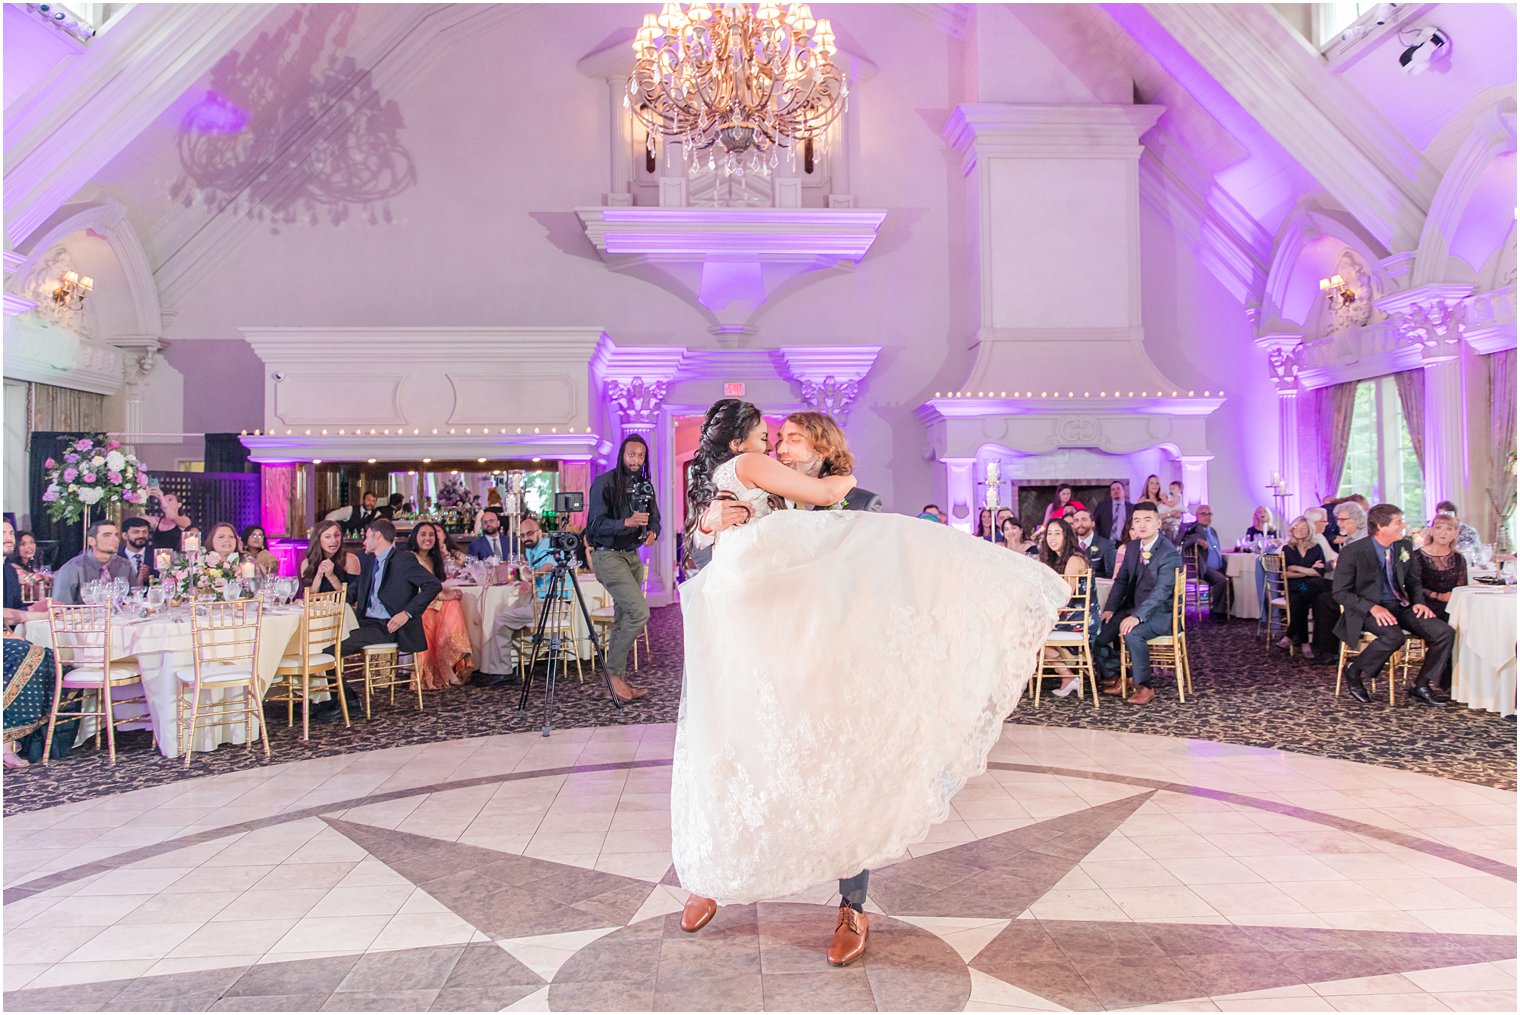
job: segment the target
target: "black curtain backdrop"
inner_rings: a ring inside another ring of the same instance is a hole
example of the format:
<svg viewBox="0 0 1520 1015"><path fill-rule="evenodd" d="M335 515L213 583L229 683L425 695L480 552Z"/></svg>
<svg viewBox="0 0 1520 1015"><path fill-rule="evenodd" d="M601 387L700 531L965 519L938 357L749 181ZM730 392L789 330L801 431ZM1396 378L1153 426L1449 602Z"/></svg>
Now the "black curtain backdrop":
<svg viewBox="0 0 1520 1015"><path fill-rule="evenodd" d="M207 433L205 437L204 458L204 470L208 473L259 473L258 465L249 461L249 449L242 444L237 433Z"/></svg>
<svg viewBox="0 0 1520 1015"><path fill-rule="evenodd" d="M97 432L34 431L31 435L29 469L32 531L38 542L40 559L55 567L84 550L81 522L55 522L48 517L47 504L41 500L48 486L48 471L43 464L49 457L60 461L68 445L84 437L99 437Z"/></svg>

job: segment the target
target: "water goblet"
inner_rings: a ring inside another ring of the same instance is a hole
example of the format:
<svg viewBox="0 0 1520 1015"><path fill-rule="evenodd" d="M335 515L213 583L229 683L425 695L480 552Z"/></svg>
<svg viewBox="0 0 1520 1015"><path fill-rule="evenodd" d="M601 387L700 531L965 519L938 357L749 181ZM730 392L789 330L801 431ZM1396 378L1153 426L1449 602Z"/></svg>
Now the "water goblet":
<svg viewBox="0 0 1520 1015"><path fill-rule="evenodd" d="M241 598L243 587L242 583L236 579L231 579L226 582L224 586L223 595L224 600L229 601L233 601Z"/></svg>

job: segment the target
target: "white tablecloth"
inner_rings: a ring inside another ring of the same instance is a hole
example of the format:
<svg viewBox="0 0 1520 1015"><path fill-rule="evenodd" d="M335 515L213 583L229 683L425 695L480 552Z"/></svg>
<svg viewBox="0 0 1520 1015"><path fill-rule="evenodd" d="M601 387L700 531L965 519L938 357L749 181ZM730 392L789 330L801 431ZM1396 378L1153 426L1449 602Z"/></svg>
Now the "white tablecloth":
<svg viewBox="0 0 1520 1015"><path fill-rule="evenodd" d="M1232 592L1231 615L1237 618L1258 619L1261 615L1257 581L1257 563L1260 559L1259 554L1233 552L1225 554L1226 574L1229 579Z"/></svg>
<svg viewBox="0 0 1520 1015"><path fill-rule="evenodd" d="M191 624L187 614L170 619L155 619L139 622L113 622L112 653L113 662L133 662L141 669L148 705L147 721L156 735L161 754L175 758L179 753L176 708L181 688L175 671L193 666ZM266 609L262 615L256 671L261 696L267 689L283 656L299 651L296 644L301 614L300 606ZM239 724L206 728L196 732L195 751L213 750L222 743L245 743L245 725ZM49 648L53 647L51 627L45 617L21 626L21 638ZM358 626L352 609L346 609L342 632L344 636ZM116 697L128 697L137 694L134 687L117 688ZM230 691L208 691L211 700L222 700ZM254 733L257 737L258 726L255 718Z"/></svg>
<svg viewBox="0 0 1520 1015"><path fill-rule="evenodd" d="M1517 593L1514 587L1465 586L1454 590L1449 606L1450 621L1456 632L1451 698L1470 707L1509 716L1516 712Z"/></svg>
<svg viewBox="0 0 1520 1015"><path fill-rule="evenodd" d="M516 660L504 654L501 641L493 637L497 629L502 611L518 603L519 586L515 584L484 587L450 582L445 585L460 592L477 668L483 673L500 674L513 672ZM589 636L578 606L572 600L570 610L572 634L576 653L581 659L590 659L593 655ZM611 598L599 581L589 575L581 574L576 577L590 611L612 604ZM542 600L537 605L542 608Z"/></svg>

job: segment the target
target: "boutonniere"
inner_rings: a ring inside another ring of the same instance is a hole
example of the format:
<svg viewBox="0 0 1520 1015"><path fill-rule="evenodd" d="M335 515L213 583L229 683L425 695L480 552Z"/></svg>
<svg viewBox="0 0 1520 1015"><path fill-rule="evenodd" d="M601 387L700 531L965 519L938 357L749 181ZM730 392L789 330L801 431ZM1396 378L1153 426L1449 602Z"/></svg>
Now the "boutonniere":
<svg viewBox="0 0 1520 1015"><path fill-rule="evenodd" d="M847 497L835 504L830 505L822 510L844 510Z"/></svg>
<svg viewBox="0 0 1520 1015"><path fill-rule="evenodd" d="M1141 555L1143 562L1148 564L1152 558L1152 551L1147 550L1143 550Z"/></svg>
<svg viewBox="0 0 1520 1015"><path fill-rule="evenodd" d="M1407 549L1401 548L1399 558L1400 563L1407 563L1409 559L1409 553Z"/></svg>

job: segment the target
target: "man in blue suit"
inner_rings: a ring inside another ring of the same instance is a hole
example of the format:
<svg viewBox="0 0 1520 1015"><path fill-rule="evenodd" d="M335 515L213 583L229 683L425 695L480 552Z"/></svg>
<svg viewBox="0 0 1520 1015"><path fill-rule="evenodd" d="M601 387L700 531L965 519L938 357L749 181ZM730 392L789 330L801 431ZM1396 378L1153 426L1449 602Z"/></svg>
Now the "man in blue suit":
<svg viewBox="0 0 1520 1015"><path fill-rule="evenodd" d="M482 561L493 557L498 560L505 560L509 555L508 541L502 533L501 515L497 509L488 509L482 514L481 526L482 534L472 541L467 551L468 556Z"/></svg>
<svg viewBox="0 0 1520 1015"><path fill-rule="evenodd" d="M1108 682L1103 689L1108 694L1120 694L1117 642L1122 636L1134 667L1132 678L1135 688L1127 702L1137 705L1149 704L1156 695L1150 684L1151 675L1147 639L1171 633L1172 605L1177 569L1182 568L1183 562L1177 547L1160 534L1160 519L1155 505L1147 501L1134 505L1132 523L1139 538L1129 541L1102 614L1103 626L1098 638L1099 664Z"/></svg>

